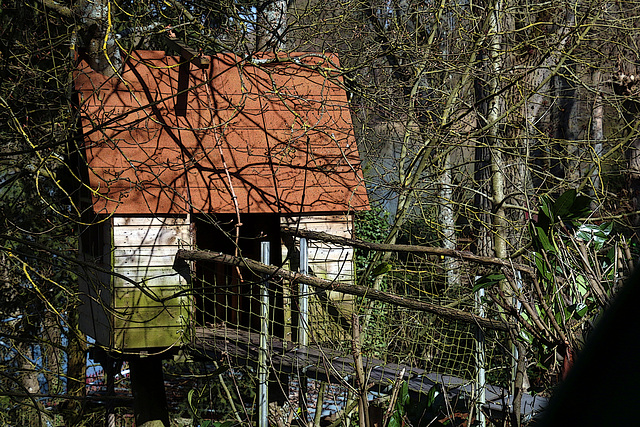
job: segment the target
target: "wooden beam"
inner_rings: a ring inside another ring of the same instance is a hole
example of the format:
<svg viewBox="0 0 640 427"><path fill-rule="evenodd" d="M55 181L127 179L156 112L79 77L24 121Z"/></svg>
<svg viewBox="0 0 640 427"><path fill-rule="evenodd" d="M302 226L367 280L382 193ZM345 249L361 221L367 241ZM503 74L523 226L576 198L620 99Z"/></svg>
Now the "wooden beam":
<svg viewBox="0 0 640 427"><path fill-rule="evenodd" d="M361 286L322 279L304 275L274 266L266 265L256 261L215 252L200 250L188 250L180 249L176 255L177 259L197 261L214 262L235 266L245 267L254 272L280 277L293 283L305 283L317 288L352 295L359 296L415 310L429 312L451 320L461 321L477 325L487 329L507 331L515 326L504 321L481 317L468 312L400 296L390 293Z"/></svg>
<svg viewBox="0 0 640 427"><path fill-rule="evenodd" d="M209 67L210 63L209 58L201 55L201 54L190 48L176 38L167 35L166 39L169 46L178 52L183 60L187 61L192 63L201 69L205 69Z"/></svg>
<svg viewBox="0 0 640 427"><path fill-rule="evenodd" d="M434 247L411 245L385 244L368 242L358 239L351 239L322 232L303 229L299 229L283 226L281 229L283 233L342 245L371 250L390 252L401 252L418 253L450 257L461 259L487 265L493 265L510 268L526 273L532 277L536 277L535 270L528 266L512 262L511 260L493 257L476 255L470 252Z"/></svg>

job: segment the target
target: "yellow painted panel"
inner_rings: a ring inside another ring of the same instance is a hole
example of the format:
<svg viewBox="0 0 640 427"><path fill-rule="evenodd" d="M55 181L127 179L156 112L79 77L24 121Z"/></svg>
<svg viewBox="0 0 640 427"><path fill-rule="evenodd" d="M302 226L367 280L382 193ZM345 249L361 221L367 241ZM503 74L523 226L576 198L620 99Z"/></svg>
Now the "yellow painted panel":
<svg viewBox="0 0 640 427"><path fill-rule="evenodd" d="M139 284L135 285L123 278L113 276L111 280L113 300L110 309L112 343L115 348L123 350L170 347L186 341L189 335L190 319L192 315L193 297L185 295L175 296L179 292L189 288L189 272L187 267L178 271L174 269L175 253L182 247L188 248L191 242L191 234L189 216L177 217L133 217L117 216L112 218L112 247L111 258L114 272ZM145 293L138 287L144 285Z"/></svg>
<svg viewBox="0 0 640 427"><path fill-rule="evenodd" d="M122 287L114 289L114 305L116 308L129 307L145 307L168 306L173 306L187 304L190 302L192 297L182 294L178 296L182 289L171 286L169 287L151 287L144 288L146 292L134 287Z"/></svg>
<svg viewBox="0 0 640 427"><path fill-rule="evenodd" d="M186 307L178 306L169 306L167 307L149 307L129 309L121 308L114 311L114 328L139 327L150 327L154 328L163 327L180 327L187 324L188 314Z"/></svg>
<svg viewBox="0 0 640 427"><path fill-rule="evenodd" d="M128 328L124 329L114 329L114 347L121 349L129 349L166 348L188 342L189 334L186 329L174 328Z"/></svg>

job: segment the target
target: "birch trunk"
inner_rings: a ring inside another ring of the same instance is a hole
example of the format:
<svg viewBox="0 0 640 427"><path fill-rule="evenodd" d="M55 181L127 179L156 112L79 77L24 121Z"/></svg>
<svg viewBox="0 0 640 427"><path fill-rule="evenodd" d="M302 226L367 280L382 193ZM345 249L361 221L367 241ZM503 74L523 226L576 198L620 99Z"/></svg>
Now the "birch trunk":
<svg viewBox="0 0 640 427"><path fill-rule="evenodd" d="M120 72L123 65L123 60L116 39L116 34L112 19L111 2L106 0L79 0L74 6L70 7L60 4L54 0L41 0L44 6L64 16L77 18L79 24L78 29L82 36L83 42L81 46L85 49L91 68L109 77ZM72 38L72 46L75 45L75 34Z"/></svg>
<svg viewBox="0 0 640 427"><path fill-rule="evenodd" d="M593 74L593 82L597 88L597 93L592 112L591 137L593 148L593 167L591 173L591 185L596 199L600 199L601 194L601 185L600 174L601 170L600 159L603 153L604 127L603 123L604 119L604 108L601 87L601 72L596 70Z"/></svg>
<svg viewBox="0 0 640 427"><path fill-rule="evenodd" d="M440 191L439 197L440 201L439 208L439 222L441 227L442 239L442 246L444 249L455 250L457 245L455 226L456 221L454 212L453 191L451 172L451 154L446 154L443 161L442 172L440 176ZM444 261L444 268L447 287L455 286L460 284L459 265L458 261L452 257L446 257Z"/></svg>
<svg viewBox="0 0 640 427"><path fill-rule="evenodd" d="M111 2L106 2L106 0L88 0L80 2L77 11L81 23L86 32L85 39L85 45L89 58L90 67L95 70L109 77L120 72L123 66L123 62L119 47L116 42L116 35L115 30L112 25L111 14Z"/></svg>
<svg viewBox="0 0 640 427"><path fill-rule="evenodd" d="M256 51L272 50L286 50L287 13L288 8L286 0L273 0L262 3L258 8L257 13Z"/></svg>
<svg viewBox="0 0 640 427"><path fill-rule="evenodd" d="M507 229L506 214L504 205L505 191L505 163L503 159L503 147L499 132L498 121L503 108L503 101L499 92L503 61L502 52L502 40L500 24L502 15L502 0L495 0L492 10L489 16L489 27L488 34L490 43L489 50L489 57L491 77L489 81L489 93L491 97L486 121L491 125L488 132L488 138L491 151L492 195L492 200L494 215L492 223L494 235L493 245L496 258L507 258Z"/></svg>

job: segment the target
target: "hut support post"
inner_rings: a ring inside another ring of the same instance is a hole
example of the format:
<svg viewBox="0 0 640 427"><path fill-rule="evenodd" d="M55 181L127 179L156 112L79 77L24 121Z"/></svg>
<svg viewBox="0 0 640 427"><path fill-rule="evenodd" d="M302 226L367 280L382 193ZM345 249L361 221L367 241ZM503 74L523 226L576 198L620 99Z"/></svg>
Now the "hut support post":
<svg viewBox="0 0 640 427"><path fill-rule="evenodd" d="M104 371L106 375L107 389L107 393L108 399L106 403L106 427L116 427L115 406L115 376L120 370L122 362L113 358L107 353L105 356L105 361L101 362Z"/></svg>
<svg viewBox="0 0 640 427"><path fill-rule="evenodd" d="M106 423L107 427L116 427L115 412L114 404L115 390L115 376L112 370L106 370L107 394L108 400L107 400L105 409L106 415Z"/></svg>
<svg viewBox="0 0 640 427"><path fill-rule="evenodd" d="M145 427L168 427L170 424L164 385L161 356L149 356L141 358L136 357L129 360L130 368L131 386L134 399L134 414L136 426Z"/></svg>
<svg viewBox="0 0 640 427"><path fill-rule="evenodd" d="M260 334L258 360L258 427L268 427L268 379L269 375L268 368L268 358L269 308L269 296L268 275L260 283ZM266 265L270 264L270 244L267 240L261 243L261 262Z"/></svg>

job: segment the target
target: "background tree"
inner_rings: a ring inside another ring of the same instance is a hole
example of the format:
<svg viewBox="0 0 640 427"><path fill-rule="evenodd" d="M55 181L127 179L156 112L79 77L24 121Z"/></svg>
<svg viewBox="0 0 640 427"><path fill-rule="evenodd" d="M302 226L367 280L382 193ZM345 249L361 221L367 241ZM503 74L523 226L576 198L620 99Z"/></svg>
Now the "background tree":
<svg viewBox="0 0 640 427"><path fill-rule="evenodd" d="M2 413L9 424L44 422L50 414L36 397L46 394L82 396L85 341L76 328L75 228L84 213L69 193L80 184L67 161L77 155L77 116L73 107L72 75L78 50L89 56L93 68L109 76L119 73L124 53L134 49L170 49L165 38L169 29L188 45L207 54L232 51L243 57L265 50L339 53L340 64L335 67L350 95L351 107L371 200L391 218L385 243L399 242L459 249L528 265L536 271L536 278L504 273L489 290L493 308L518 320L530 358L544 367L539 384L547 389L573 350L580 347L596 314L608 301L636 256L639 187L638 136L638 4L594 0L535 3L511 0L417 2L413 0L292 1L92 1L4 1L0 10L0 171L1 321L3 373L0 382ZM430 277L408 293L471 309L468 304L476 279L494 272L466 265L457 258L447 257L420 267ZM361 273L361 282L403 293L418 276L403 280L397 275L371 277L382 262L397 270L410 271L410 261L382 253L371 257Z"/></svg>

